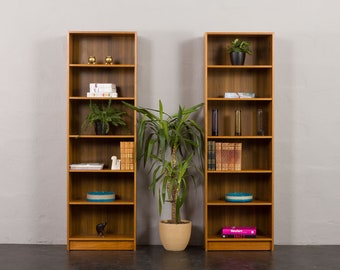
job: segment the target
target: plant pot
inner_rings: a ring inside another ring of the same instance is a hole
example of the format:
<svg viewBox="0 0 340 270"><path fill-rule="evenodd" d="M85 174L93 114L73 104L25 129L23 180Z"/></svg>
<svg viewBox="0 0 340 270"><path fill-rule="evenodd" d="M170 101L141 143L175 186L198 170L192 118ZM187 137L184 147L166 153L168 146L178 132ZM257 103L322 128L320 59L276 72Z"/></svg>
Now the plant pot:
<svg viewBox="0 0 340 270"><path fill-rule="evenodd" d="M182 220L182 223L178 224L173 224L166 220L162 221L160 221L159 226L159 232L161 241L164 248L169 251L184 251L187 246L189 242L191 234L192 222L187 220Z"/></svg>
<svg viewBox="0 0 340 270"><path fill-rule="evenodd" d="M231 52L230 55L230 60L232 65L244 65L246 53L244 52Z"/></svg>
<svg viewBox="0 0 340 270"><path fill-rule="evenodd" d="M106 135L107 133L105 131L105 127L104 127L102 122L100 121L96 121L95 124L95 131L96 135Z"/></svg>

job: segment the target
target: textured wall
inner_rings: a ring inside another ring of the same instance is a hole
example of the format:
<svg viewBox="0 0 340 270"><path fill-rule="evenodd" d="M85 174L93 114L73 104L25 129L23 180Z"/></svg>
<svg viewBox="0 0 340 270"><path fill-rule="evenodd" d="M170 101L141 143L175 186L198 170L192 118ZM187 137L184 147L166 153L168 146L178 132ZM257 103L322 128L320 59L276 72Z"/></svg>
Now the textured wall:
<svg viewBox="0 0 340 270"><path fill-rule="evenodd" d="M272 1L268 0L228 0L186 0L160 1L150 0L102 0L95 2L87 0L61 1L34 0L26 1L7 1L0 18L1 37L0 46L1 57L0 140L1 187L0 198L0 243L41 243L64 244L66 235L66 37L68 30L131 30L139 32L139 65L138 96L139 106L157 106L158 99L162 99L168 112L175 111L179 104L189 106L203 101L203 36L206 31L275 31L276 78L275 143L275 234L276 244L340 244L340 236L335 230L339 228L340 183L339 179L340 143L337 137L340 132L340 98L339 89L340 53L337 49L340 39L338 10L340 5L337 1L305 0ZM158 217L154 199L147 188L147 179L142 169L138 172L138 244L158 244ZM199 184L198 189L192 189L185 213L195 223L191 244L203 244L203 186Z"/></svg>

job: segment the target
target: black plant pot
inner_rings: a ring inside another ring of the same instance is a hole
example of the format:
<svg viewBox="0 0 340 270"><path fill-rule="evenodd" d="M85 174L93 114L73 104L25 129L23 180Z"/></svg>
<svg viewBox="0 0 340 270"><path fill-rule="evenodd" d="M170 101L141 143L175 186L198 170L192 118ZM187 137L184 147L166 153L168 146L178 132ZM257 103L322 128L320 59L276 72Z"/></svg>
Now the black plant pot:
<svg viewBox="0 0 340 270"><path fill-rule="evenodd" d="M100 121L96 121L95 124L95 131L96 135L106 135L107 133L105 131L105 126L102 125L104 124Z"/></svg>
<svg viewBox="0 0 340 270"><path fill-rule="evenodd" d="M230 55L231 64L234 65L244 65L246 53L244 52L231 52Z"/></svg>

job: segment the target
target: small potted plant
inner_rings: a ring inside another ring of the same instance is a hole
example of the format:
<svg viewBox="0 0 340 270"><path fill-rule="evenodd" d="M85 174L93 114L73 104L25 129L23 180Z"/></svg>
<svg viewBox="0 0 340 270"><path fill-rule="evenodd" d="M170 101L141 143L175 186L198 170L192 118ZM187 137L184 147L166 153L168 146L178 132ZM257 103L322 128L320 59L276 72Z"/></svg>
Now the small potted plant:
<svg viewBox="0 0 340 270"><path fill-rule="evenodd" d="M154 109L139 107L135 107L130 104L124 102L128 107L137 111L141 116L139 123L137 142L137 151L140 159L142 159L144 166L150 165L152 178L150 188L154 195L158 194L158 200L159 214L162 214L162 207L164 203L171 203L171 219L167 220L163 220L159 222L159 230L161 242L166 250L177 251L184 250L189 242L191 231L191 221L181 219L180 210L185 201L188 189L188 182L191 178L194 182L197 172L202 172L203 164L203 131L199 124L192 118L193 114L199 110L203 105L203 103L187 108L179 106L177 113L171 114L164 112L162 102L159 100L159 109Z"/></svg>
<svg viewBox="0 0 340 270"><path fill-rule="evenodd" d="M109 133L111 126L126 126L126 124L122 117L122 116L127 113L111 106L111 100L108 100L107 104L103 103L99 106L96 102L95 104L91 99L90 101L89 108L89 112L84 121L81 127L86 130L89 126L94 125L96 134L99 135L105 135Z"/></svg>
<svg viewBox="0 0 340 270"><path fill-rule="evenodd" d="M227 51L229 54L232 65L243 65L244 63L246 54L252 55L252 51L250 48L250 43L246 41L243 41L238 38L235 38L230 44L227 49Z"/></svg>

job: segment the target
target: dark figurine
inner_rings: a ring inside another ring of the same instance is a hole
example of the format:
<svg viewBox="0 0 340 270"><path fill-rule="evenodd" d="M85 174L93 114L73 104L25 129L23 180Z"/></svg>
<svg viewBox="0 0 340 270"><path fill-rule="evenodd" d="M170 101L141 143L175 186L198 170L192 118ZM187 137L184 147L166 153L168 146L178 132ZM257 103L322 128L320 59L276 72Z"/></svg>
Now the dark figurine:
<svg viewBox="0 0 340 270"><path fill-rule="evenodd" d="M107 224L107 222L103 223L100 223L96 225L97 236L100 237L104 237L104 231L105 227Z"/></svg>

